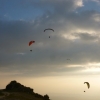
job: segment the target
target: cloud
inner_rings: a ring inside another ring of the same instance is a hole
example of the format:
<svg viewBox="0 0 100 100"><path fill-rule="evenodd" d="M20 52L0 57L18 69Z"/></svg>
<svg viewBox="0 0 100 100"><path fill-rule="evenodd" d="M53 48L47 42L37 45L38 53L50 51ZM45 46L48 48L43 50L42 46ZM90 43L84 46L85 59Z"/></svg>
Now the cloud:
<svg viewBox="0 0 100 100"><path fill-rule="evenodd" d="M83 4L84 5L82 0L63 0L63 2L54 0L49 1L41 0L40 2L36 1L30 1L34 7L46 6L44 8L48 6L54 9L51 11L44 10L44 14L43 15L36 18L31 21L21 20L12 20L8 21L0 20L0 70L5 70L3 69L8 68L4 71L21 71L18 73L23 73L23 75L36 75L38 76L50 74L51 76L53 72L54 73L58 75L59 73L68 72L74 72L81 71L85 68L81 66L80 67L70 68L67 66L74 65L82 65L86 64L90 62L97 62L98 64L100 57L100 41L99 39L100 25L99 21L95 20L95 18L99 17L99 12L95 11L85 11L77 13L75 13L76 8L83 7ZM55 32L49 31L43 32L44 28L54 28ZM30 46L28 46L29 41L32 41L30 40L35 40L36 42ZM71 59L71 61L67 61L67 59ZM30 50L31 49L34 51L30 52ZM66 68L63 67L66 66ZM51 38L48 37L50 36Z"/></svg>
<svg viewBox="0 0 100 100"><path fill-rule="evenodd" d="M100 0L91 0L98 3L100 3Z"/></svg>
<svg viewBox="0 0 100 100"><path fill-rule="evenodd" d="M79 7L82 7L83 5L83 1L81 0L61 0L63 1L54 0L56 1L52 0L49 1L45 0L38 1L34 0L28 0L30 1L26 1L28 2L35 7L39 7L43 9L46 7L47 9L49 7L55 9L57 11L62 13L62 11L65 12L72 11Z"/></svg>
<svg viewBox="0 0 100 100"><path fill-rule="evenodd" d="M80 39L81 40L89 42L90 41L91 42L98 41L100 39L99 36L94 33L90 34L91 33L74 33L76 34L72 34L74 35Z"/></svg>
<svg viewBox="0 0 100 100"><path fill-rule="evenodd" d="M25 55L25 53L16 53L19 55Z"/></svg>

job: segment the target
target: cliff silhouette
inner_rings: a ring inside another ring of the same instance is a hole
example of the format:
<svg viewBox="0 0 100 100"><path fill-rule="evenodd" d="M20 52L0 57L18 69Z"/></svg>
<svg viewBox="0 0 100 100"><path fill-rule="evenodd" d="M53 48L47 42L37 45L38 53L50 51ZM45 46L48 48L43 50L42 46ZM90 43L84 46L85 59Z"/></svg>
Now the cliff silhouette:
<svg viewBox="0 0 100 100"><path fill-rule="evenodd" d="M50 100L48 95L47 94L45 95L44 96L37 93L35 93L33 89L29 87L27 87L19 83L15 80L12 81L8 84L6 85L5 89L1 89L0 92L0 100Z"/></svg>

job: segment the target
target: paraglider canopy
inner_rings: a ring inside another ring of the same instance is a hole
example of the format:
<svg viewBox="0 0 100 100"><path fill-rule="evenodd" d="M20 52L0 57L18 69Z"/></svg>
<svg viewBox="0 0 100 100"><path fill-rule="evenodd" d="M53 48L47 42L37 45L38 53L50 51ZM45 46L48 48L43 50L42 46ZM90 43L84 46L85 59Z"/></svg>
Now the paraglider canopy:
<svg viewBox="0 0 100 100"><path fill-rule="evenodd" d="M35 41L30 41L29 43L29 47L32 43L35 43Z"/></svg>
<svg viewBox="0 0 100 100"><path fill-rule="evenodd" d="M47 30L52 30L54 33L54 30L50 28L48 28L43 31L45 32Z"/></svg>
<svg viewBox="0 0 100 100"><path fill-rule="evenodd" d="M66 59L69 60L71 59Z"/></svg>
<svg viewBox="0 0 100 100"><path fill-rule="evenodd" d="M84 82L85 85L86 83L89 90L90 86L89 82Z"/></svg>

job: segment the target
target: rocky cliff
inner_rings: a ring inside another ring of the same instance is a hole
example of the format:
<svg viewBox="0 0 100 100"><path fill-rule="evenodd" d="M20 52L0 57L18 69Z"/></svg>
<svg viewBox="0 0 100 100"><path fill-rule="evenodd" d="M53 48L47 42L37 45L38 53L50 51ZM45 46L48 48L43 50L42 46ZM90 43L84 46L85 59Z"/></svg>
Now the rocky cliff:
<svg viewBox="0 0 100 100"><path fill-rule="evenodd" d="M25 86L21 84L14 80L12 81L8 84L6 85L5 89L0 90L0 100L50 100L48 95L47 94L45 95L44 96L34 92L32 88L28 87Z"/></svg>

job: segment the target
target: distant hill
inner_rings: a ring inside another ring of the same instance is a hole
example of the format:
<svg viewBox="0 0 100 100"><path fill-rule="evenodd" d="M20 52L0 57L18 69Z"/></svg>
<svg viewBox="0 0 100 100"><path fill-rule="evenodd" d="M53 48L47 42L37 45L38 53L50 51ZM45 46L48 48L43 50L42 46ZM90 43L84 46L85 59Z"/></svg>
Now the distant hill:
<svg viewBox="0 0 100 100"><path fill-rule="evenodd" d="M8 84L7 84L5 89L0 89L0 100L50 100L48 95L47 94L43 96L39 94L34 92L32 88L28 87L25 86L21 84L14 80L12 81Z"/></svg>

